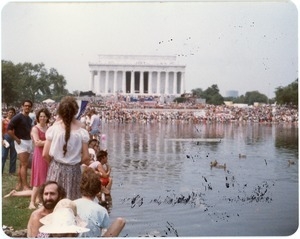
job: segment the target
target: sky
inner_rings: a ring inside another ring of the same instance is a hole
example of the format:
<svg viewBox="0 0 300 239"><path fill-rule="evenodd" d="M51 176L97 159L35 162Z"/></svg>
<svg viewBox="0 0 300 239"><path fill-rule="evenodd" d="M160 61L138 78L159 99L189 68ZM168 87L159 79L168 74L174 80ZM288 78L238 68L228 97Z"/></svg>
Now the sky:
<svg viewBox="0 0 300 239"><path fill-rule="evenodd" d="M94 63L98 61L98 55L104 54L121 55L148 55L177 56L178 63L186 65L185 84L185 89L188 93L193 89L200 88L204 90L216 83L223 97L230 90L236 90L240 96L247 92L256 90L270 98L274 97L276 88L290 84L298 78L298 23L297 6L291 1L162 1L151 2L139 1L126 2L122 1L106 2L69 2L61 3L53 1L43 2L44 1L16 2L4 1L1 6L1 54L2 60L11 61L15 64L29 62L33 64L43 63L47 69L54 68L65 77L67 83L66 87L71 93L76 90L83 91L89 90L89 82L90 78L89 63Z"/></svg>

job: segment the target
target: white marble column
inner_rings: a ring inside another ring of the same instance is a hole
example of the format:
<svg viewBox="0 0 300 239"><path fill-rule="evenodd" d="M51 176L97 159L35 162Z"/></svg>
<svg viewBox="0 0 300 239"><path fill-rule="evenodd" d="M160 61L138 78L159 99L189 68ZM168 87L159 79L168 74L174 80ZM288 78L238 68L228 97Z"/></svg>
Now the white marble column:
<svg viewBox="0 0 300 239"><path fill-rule="evenodd" d="M177 72L174 72L174 76L173 87L173 94L177 94Z"/></svg>
<svg viewBox="0 0 300 239"><path fill-rule="evenodd" d="M184 85L184 81L185 75L184 77L184 72L181 72L181 89L180 93L184 93L185 89Z"/></svg>
<svg viewBox="0 0 300 239"><path fill-rule="evenodd" d="M142 70L140 73L140 94L144 94L144 73Z"/></svg>
<svg viewBox="0 0 300 239"><path fill-rule="evenodd" d="M115 94L117 90L117 71L114 71L114 75L113 88L113 92L111 93Z"/></svg>
<svg viewBox="0 0 300 239"><path fill-rule="evenodd" d="M153 72L149 71L148 80L148 94L152 94L152 73Z"/></svg>
<svg viewBox="0 0 300 239"><path fill-rule="evenodd" d="M167 94L168 96L169 92L169 72L166 71L165 84L165 94Z"/></svg>
<svg viewBox="0 0 300 239"><path fill-rule="evenodd" d="M161 81L160 83L161 78L160 80L161 76L160 78L161 74L161 72L157 72L157 92L156 90L157 94L160 94L161 92L160 85Z"/></svg>

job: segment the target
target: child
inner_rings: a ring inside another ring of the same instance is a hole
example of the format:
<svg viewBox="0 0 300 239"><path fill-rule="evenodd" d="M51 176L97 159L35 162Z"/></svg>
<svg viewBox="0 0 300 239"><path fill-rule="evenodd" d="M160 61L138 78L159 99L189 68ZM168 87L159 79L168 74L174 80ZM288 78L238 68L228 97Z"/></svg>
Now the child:
<svg viewBox="0 0 300 239"><path fill-rule="evenodd" d="M107 162L108 158L108 154L106 150L100 150L97 154L97 161L94 162L89 165L89 167L93 168L96 172L96 173L100 175L100 180L102 185L101 187L101 191L106 194L110 194L111 189L112 185L112 178L110 177L111 169Z"/></svg>

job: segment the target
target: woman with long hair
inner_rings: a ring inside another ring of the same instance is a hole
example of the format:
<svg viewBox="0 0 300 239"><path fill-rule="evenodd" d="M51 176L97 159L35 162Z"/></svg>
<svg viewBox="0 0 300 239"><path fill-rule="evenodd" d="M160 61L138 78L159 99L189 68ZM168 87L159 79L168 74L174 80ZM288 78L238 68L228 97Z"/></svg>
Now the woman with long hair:
<svg viewBox="0 0 300 239"><path fill-rule="evenodd" d="M47 176L47 180L52 180L57 182L64 187L68 198L72 200L82 197L80 191L81 169L80 164L89 164L89 157L88 148L89 134L87 130L81 127L81 122L75 118L79 108L75 98L70 96L66 96L61 100L57 111L58 117L52 126L50 126L46 133L46 140L43 152L43 156L49 163L49 167Z"/></svg>

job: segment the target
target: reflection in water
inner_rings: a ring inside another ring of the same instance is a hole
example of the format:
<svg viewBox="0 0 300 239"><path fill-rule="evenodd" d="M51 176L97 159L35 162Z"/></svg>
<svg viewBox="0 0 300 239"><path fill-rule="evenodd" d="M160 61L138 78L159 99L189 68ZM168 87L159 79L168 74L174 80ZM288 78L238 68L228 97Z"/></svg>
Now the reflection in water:
<svg viewBox="0 0 300 239"><path fill-rule="evenodd" d="M237 123L227 124L203 124L195 125L187 123L174 123L134 124L103 124L103 131L108 137L107 143L114 182L112 190L113 202L110 207L110 213L112 218L119 216L125 217L127 221L122 236L209 236L232 235L271 236L290 235L295 231L298 225L298 129L296 125L291 126L264 124L241 124ZM176 139L209 138L221 138L221 142L171 141ZM226 165L226 170L217 168L211 168L209 163L215 160ZM288 165L288 160L296 161L295 165ZM246 156L239 158L239 153Z"/></svg>
<svg viewBox="0 0 300 239"><path fill-rule="evenodd" d="M112 197L109 193L108 195L103 193L100 193L97 197L100 205L106 208L109 214L110 214L110 213L112 209Z"/></svg>
<svg viewBox="0 0 300 239"><path fill-rule="evenodd" d="M276 131L276 139L275 146L278 148L283 148L293 150L297 150L298 153L298 127L297 127L294 125L280 125Z"/></svg>

